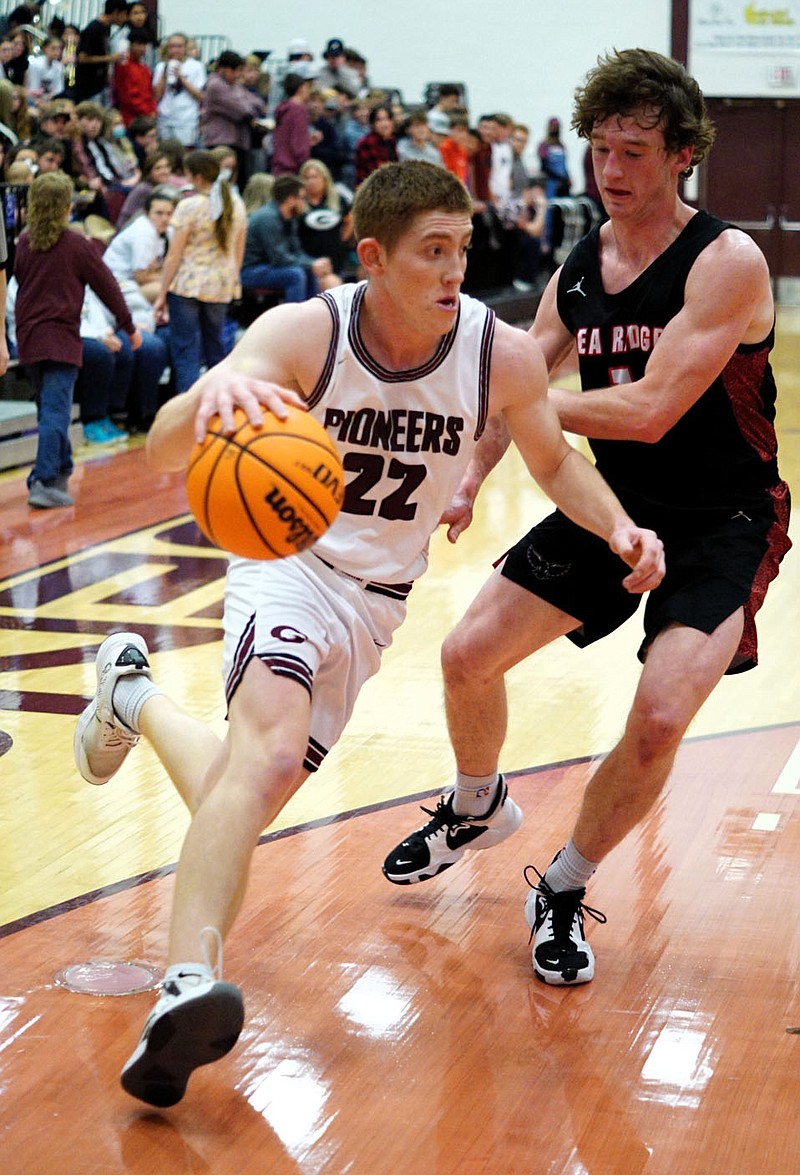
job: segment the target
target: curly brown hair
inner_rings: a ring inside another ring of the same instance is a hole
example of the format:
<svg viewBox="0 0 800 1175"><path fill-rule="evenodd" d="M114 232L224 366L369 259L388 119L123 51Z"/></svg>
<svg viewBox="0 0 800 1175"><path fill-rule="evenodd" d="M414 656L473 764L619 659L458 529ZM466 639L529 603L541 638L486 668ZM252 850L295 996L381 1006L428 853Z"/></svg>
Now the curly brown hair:
<svg viewBox="0 0 800 1175"><path fill-rule="evenodd" d="M651 50L629 49L610 53L598 58L597 66L589 71L582 85L576 89L571 127L584 139L590 140L593 127L612 116L633 117L644 128L661 127L666 148L672 154L688 146L693 147L692 166L699 164L709 151L714 140L714 129L708 117L702 92L698 84L677 61ZM690 174L691 166L684 174Z"/></svg>
<svg viewBox="0 0 800 1175"><path fill-rule="evenodd" d="M67 229L67 214L71 207L73 188L73 180L60 170L37 176L31 183L28 190L27 209L27 229L31 251L43 252L52 248Z"/></svg>

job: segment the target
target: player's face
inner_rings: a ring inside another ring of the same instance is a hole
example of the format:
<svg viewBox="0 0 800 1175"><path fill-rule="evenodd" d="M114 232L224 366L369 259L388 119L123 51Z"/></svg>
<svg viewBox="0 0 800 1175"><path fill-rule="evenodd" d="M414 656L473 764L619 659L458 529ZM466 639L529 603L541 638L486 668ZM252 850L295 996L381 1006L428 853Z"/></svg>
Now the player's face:
<svg viewBox="0 0 800 1175"><path fill-rule="evenodd" d="M677 176L690 164L692 151L687 147L676 153L667 152L662 129L648 125L649 121L645 116L639 121L633 116L613 116L595 125L591 137L591 143L594 171L604 206L612 219L643 220L654 210L675 200Z"/></svg>
<svg viewBox="0 0 800 1175"><path fill-rule="evenodd" d="M472 234L472 221L468 214L433 211L418 215L407 232L402 236L387 259L384 276L385 287L403 317L422 332L433 331L439 334L446 333L454 324L458 311L458 294L465 275L468 248Z"/></svg>

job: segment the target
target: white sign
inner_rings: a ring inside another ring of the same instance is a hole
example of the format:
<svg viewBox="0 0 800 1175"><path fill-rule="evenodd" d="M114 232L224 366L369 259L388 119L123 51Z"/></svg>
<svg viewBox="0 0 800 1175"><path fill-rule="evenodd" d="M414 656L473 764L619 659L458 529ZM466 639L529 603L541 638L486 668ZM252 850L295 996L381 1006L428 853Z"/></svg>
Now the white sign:
<svg viewBox="0 0 800 1175"><path fill-rule="evenodd" d="M694 53L763 53L773 55L800 54L800 0L748 0L690 0L690 45Z"/></svg>

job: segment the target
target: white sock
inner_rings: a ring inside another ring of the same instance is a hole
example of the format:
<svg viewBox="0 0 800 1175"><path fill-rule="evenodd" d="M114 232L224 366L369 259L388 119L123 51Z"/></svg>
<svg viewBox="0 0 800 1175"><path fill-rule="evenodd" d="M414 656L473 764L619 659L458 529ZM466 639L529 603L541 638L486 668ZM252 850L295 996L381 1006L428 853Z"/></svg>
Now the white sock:
<svg viewBox="0 0 800 1175"><path fill-rule="evenodd" d="M484 777L473 777L458 771L452 809L459 815L482 816L486 814L494 801L499 777L497 772Z"/></svg>
<svg viewBox="0 0 800 1175"><path fill-rule="evenodd" d="M167 968L162 985L163 986L170 982L176 982L179 987L190 977L195 983L198 978L203 982L212 982L214 978L214 973L206 963L188 962L187 963L173 964Z"/></svg>
<svg viewBox="0 0 800 1175"><path fill-rule="evenodd" d="M142 673L134 673L122 676L115 685L112 697L112 703L115 714L125 726L136 733L140 733L139 720L141 710L145 702L151 697L162 692L149 677Z"/></svg>
<svg viewBox="0 0 800 1175"><path fill-rule="evenodd" d="M589 861L581 855L575 846L574 842L571 838L546 871L544 879L554 892L584 888L597 869L598 863Z"/></svg>

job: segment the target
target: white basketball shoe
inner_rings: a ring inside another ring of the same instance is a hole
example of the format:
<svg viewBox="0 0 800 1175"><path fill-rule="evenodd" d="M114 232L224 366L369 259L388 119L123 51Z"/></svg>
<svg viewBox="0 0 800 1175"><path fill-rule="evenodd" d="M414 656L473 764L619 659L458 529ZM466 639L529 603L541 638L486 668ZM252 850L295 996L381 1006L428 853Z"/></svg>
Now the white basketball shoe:
<svg viewBox="0 0 800 1175"><path fill-rule="evenodd" d="M145 641L138 633L114 633L101 644L96 657L97 688L95 696L79 717L74 736L74 751L76 766L85 780L96 785L105 784L119 769L129 752L139 740L139 734L125 726L114 712L112 702L114 687L121 676L137 673L152 677L147 657L148 651Z"/></svg>

